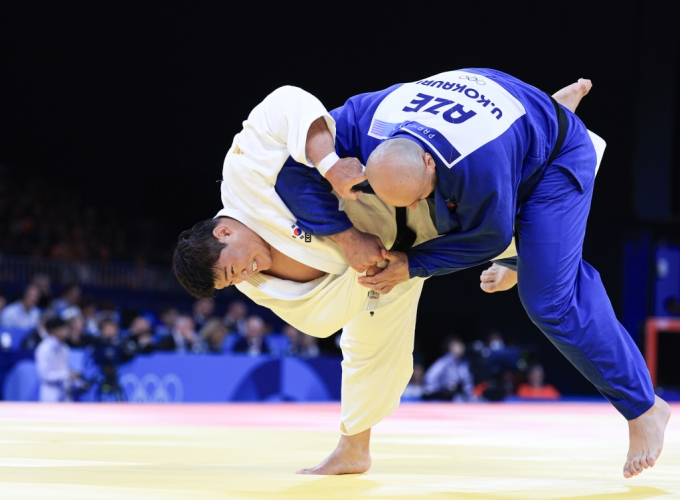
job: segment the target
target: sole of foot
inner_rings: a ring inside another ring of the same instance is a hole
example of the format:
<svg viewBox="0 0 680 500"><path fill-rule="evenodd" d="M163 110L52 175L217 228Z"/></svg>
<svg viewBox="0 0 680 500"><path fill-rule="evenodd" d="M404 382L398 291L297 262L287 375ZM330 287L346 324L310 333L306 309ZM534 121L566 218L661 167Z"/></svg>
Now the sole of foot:
<svg viewBox="0 0 680 500"><path fill-rule="evenodd" d="M553 95L553 98L574 113L583 97L588 94L592 87L592 82L587 79L579 79L578 81L562 89Z"/></svg>
<svg viewBox="0 0 680 500"><path fill-rule="evenodd" d="M624 478L630 478L638 475L648 468L654 466L660 455L663 447L665 429L671 415L671 409L665 401L656 396L654 405L649 410L639 417L628 422L630 443L629 451L623 472Z"/></svg>

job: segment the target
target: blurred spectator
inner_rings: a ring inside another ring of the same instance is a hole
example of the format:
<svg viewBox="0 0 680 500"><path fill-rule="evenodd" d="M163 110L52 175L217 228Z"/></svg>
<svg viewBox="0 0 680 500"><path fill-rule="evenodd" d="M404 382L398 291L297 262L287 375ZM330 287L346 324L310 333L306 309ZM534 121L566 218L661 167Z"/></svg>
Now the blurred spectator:
<svg viewBox="0 0 680 500"><path fill-rule="evenodd" d="M81 289L79 285L75 284L72 284L65 287L62 292L60 298L53 301L51 308L54 310L57 315L61 315L64 310L68 308L78 308L78 312L80 312L78 304L81 297Z"/></svg>
<svg viewBox="0 0 680 500"><path fill-rule="evenodd" d="M65 320L69 329L69 336L67 340L68 345L72 348L84 348L91 344L93 336L89 335L84 332L85 328L85 321L81 314L76 314L74 308L70 308L65 311L69 313L62 315L62 319Z"/></svg>
<svg viewBox="0 0 680 500"><path fill-rule="evenodd" d="M121 342L119 326L115 320L111 318L106 318L101 321L99 326L100 334L98 337L92 337L92 343L88 348L92 354L93 360L99 367L102 374L97 386L97 396L100 401L105 397L112 397L116 400L120 401L124 400L124 394L118 382L118 366L128 361L134 356L134 352L130 353L125 350Z"/></svg>
<svg viewBox="0 0 680 500"><path fill-rule="evenodd" d="M170 335L165 336L159 340L155 347L157 350L166 351L174 351L178 353L185 353L187 352L200 353L204 352L203 346L195 330L195 324L193 319L189 316L179 316L176 320Z"/></svg>
<svg viewBox="0 0 680 500"><path fill-rule="evenodd" d="M45 327L49 335L39 344L35 354L36 366L41 383L40 388L40 402L63 402L71 399L70 392L73 380L78 376L71 372L69 366L69 348L65 341L69 335L69 329L64 320L58 317L53 317L46 321Z"/></svg>
<svg viewBox="0 0 680 500"><path fill-rule="evenodd" d="M47 309L52 301L53 297L51 286L51 281L49 276L42 274L38 274L33 276L32 283L38 287L40 291L40 298L37 305L41 309Z"/></svg>
<svg viewBox="0 0 680 500"><path fill-rule="evenodd" d="M265 324L261 317L255 316L251 316L246 319L245 333L234 345L233 352L238 353L246 353L251 356L256 356L262 354L270 354L270 349L264 337L265 331Z"/></svg>
<svg viewBox="0 0 680 500"><path fill-rule="evenodd" d="M0 290L0 311L2 311L6 305L7 304L7 300L4 291Z"/></svg>
<svg viewBox="0 0 680 500"><path fill-rule="evenodd" d="M224 339L228 333L228 329L224 323L220 318L213 317L209 319L201 329L199 334L204 344L204 349L209 353L219 354L223 352Z"/></svg>
<svg viewBox="0 0 680 500"><path fill-rule="evenodd" d="M300 357L303 358L314 358L319 356L320 352L318 347L316 338L305 334L290 325L286 325L282 330L282 333L286 335L290 343L286 351L287 355Z"/></svg>
<svg viewBox="0 0 680 500"><path fill-rule="evenodd" d="M412 377L401 398L408 401L416 401L422 399L424 386L424 375L425 373L424 366L420 364L414 364Z"/></svg>
<svg viewBox="0 0 680 500"><path fill-rule="evenodd" d="M424 399L451 400L468 400L472 397L473 385L472 377L470 373L468 361L464 358L465 352L465 346L461 339L455 336L448 339L448 353L436 361L426 372L424 378Z"/></svg>
<svg viewBox="0 0 680 500"><path fill-rule="evenodd" d="M505 343L503 337L501 333L497 331L493 331L488 335L487 340L487 344L488 348L492 351L497 351L501 350L505 348Z"/></svg>
<svg viewBox="0 0 680 500"><path fill-rule="evenodd" d="M159 316L160 324L156 328L155 335L159 337L170 335L177 319L179 315L179 313L177 309L173 307L164 307L160 312Z"/></svg>
<svg viewBox="0 0 680 500"><path fill-rule="evenodd" d="M201 330L208 320L212 315L215 307L214 300L210 299L199 299L194 302L193 309L193 317L197 330Z"/></svg>
<svg viewBox="0 0 680 500"><path fill-rule="evenodd" d="M555 387L544 382L545 375L543 367L539 364L534 364L527 372L527 383L521 384L517 391L517 395L521 398L532 399L555 400L560 398L560 394Z"/></svg>
<svg viewBox="0 0 680 500"><path fill-rule="evenodd" d="M11 328L15 328L29 330L37 327L40 316L40 311L37 306L38 301L40 297L40 290L36 285L32 284L27 286L21 299L5 307L0 314L0 326Z"/></svg>
<svg viewBox="0 0 680 500"><path fill-rule="evenodd" d="M150 353L153 349L153 330L150 322L145 316L137 316L132 321L128 330L128 334L124 340L126 344L126 350L130 352L145 353Z"/></svg>
<svg viewBox="0 0 680 500"><path fill-rule="evenodd" d="M115 320L111 318L106 318L102 320L99 326L100 331L100 335L102 339L110 343L115 343L119 338L119 327Z"/></svg>
<svg viewBox="0 0 680 500"><path fill-rule="evenodd" d="M26 335L22 340L21 345L21 349L34 351L42 341L49 335L45 327L47 320L55 317L54 312L49 311L42 314L39 320L37 327Z"/></svg>
<svg viewBox="0 0 680 500"><path fill-rule="evenodd" d="M224 317L224 322L230 331L234 331L244 336L246 329L246 319L248 312L246 304L241 301L235 301L230 304Z"/></svg>
<svg viewBox="0 0 680 500"><path fill-rule="evenodd" d="M112 320L116 325L120 325L120 315L118 311L115 303L111 300L101 300L98 307L97 316L101 329L101 323L105 320Z"/></svg>
<svg viewBox="0 0 680 500"><path fill-rule="evenodd" d="M85 324L84 329L84 333L88 335L95 336L99 336L99 324L95 300L90 297L84 297L81 302L81 313Z"/></svg>

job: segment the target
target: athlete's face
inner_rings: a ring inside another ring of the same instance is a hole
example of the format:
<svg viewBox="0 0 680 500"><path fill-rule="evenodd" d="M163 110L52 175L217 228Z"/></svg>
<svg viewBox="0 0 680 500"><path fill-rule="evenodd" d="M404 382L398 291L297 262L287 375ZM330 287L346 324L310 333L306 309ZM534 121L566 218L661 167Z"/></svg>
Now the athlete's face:
<svg viewBox="0 0 680 500"><path fill-rule="evenodd" d="M272 261L270 248L264 240L246 226L233 219L223 218L213 230L213 236L226 245L222 250L216 266L218 271L218 276L215 282L215 288L220 289L247 280L250 276L269 269Z"/></svg>
<svg viewBox="0 0 680 500"><path fill-rule="evenodd" d="M417 190L416 188L417 194L415 200L409 204L407 200L403 205L394 205L397 206L405 206L411 210L415 210L421 200L425 199L432 194L436 185L436 178L435 163L433 158L429 153L425 153L423 160L424 161L423 174L419 181L416 184Z"/></svg>

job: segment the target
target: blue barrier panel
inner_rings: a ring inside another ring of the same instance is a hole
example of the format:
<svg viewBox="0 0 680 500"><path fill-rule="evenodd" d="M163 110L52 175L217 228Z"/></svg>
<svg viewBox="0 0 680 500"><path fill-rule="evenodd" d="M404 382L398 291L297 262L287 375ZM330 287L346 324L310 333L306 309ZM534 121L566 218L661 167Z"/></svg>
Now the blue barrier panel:
<svg viewBox="0 0 680 500"><path fill-rule="evenodd" d="M339 399L341 379L340 359L335 357L325 357L309 360L289 357L277 358L266 356L251 357L244 355L188 355L158 353L150 356L140 356L119 370L120 383L129 402L187 402L264 401L327 401Z"/></svg>

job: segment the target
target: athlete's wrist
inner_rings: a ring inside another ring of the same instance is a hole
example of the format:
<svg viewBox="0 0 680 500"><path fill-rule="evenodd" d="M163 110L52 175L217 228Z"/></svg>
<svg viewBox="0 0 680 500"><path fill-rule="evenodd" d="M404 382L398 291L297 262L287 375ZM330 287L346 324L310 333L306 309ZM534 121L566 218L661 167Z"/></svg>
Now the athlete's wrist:
<svg viewBox="0 0 680 500"><path fill-rule="evenodd" d="M323 177L326 178L329 171L340 159L336 152L332 151L327 155L323 158L316 164L316 168Z"/></svg>
<svg viewBox="0 0 680 500"><path fill-rule="evenodd" d="M358 230L353 226L343 231L329 236L329 238L335 242L342 247L346 243L354 237L358 231Z"/></svg>

